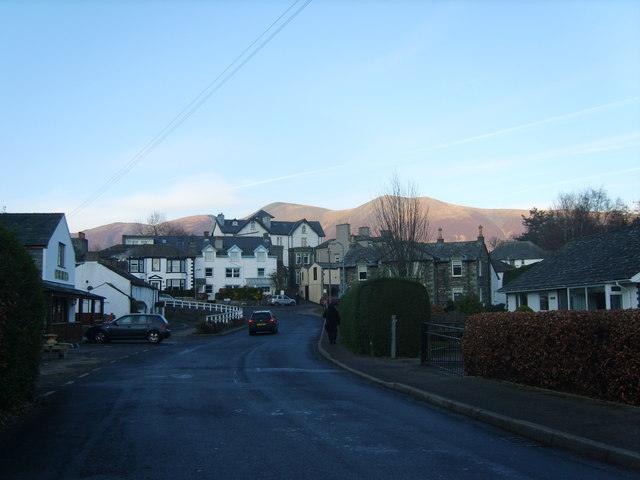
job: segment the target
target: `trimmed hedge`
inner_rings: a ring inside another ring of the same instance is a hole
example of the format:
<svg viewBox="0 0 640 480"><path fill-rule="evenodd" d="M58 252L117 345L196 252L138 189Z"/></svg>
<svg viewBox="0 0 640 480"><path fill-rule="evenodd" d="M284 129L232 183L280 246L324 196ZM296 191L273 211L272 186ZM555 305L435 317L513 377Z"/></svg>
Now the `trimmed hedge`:
<svg viewBox="0 0 640 480"><path fill-rule="evenodd" d="M0 227L0 410L10 410L31 399L35 391L35 383L39 370L45 310L40 274L29 254L12 233Z"/></svg>
<svg viewBox="0 0 640 480"><path fill-rule="evenodd" d="M342 343L355 353L382 356L390 356L390 329L391 315L397 315L397 355L407 357L416 357L420 350L420 341L421 323L430 319L430 305L426 288L419 283L409 280L389 278L382 278L360 283L351 287L342 299L338 308L341 315L340 335Z"/></svg>
<svg viewBox="0 0 640 480"><path fill-rule="evenodd" d="M463 351L466 374L494 378L636 405L640 405L640 310L621 310L617 311L560 311L535 313L523 312L480 313L467 319L463 343Z"/></svg>

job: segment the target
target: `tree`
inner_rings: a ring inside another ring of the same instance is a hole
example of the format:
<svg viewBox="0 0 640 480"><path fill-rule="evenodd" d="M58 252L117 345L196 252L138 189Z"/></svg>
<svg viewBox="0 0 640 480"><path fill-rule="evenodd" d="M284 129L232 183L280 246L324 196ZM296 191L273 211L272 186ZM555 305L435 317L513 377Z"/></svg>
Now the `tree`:
<svg viewBox="0 0 640 480"><path fill-rule="evenodd" d="M421 258L419 243L428 240L429 232L429 211L423 207L417 192L417 186L412 182L402 185L397 175L393 175L384 193L375 200L374 209L378 233L380 239L377 243L381 259L386 263L392 275L401 278L412 278L414 272L413 263Z"/></svg>
<svg viewBox="0 0 640 480"><path fill-rule="evenodd" d="M277 269L270 274L269 276L272 286L273 284L274 289L277 293L286 289L287 285L287 273L286 269L283 264L278 264Z"/></svg>
<svg viewBox="0 0 640 480"><path fill-rule="evenodd" d="M177 224L167 221L165 213L154 211L148 215L146 223L139 221L138 224L137 233L140 235L166 236L175 235L187 235L187 233L183 227Z"/></svg>
<svg viewBox="0 0 640 480"><path fill-rule="evenodd" d="M532 209L528 217L523 216L524 233L516 239L522 240L530 240L546 250L556 250L572 240L585 236L613 230L629 225L633 219L628 207L620 199L612 200L605 190L601 189L589 189L575 193L561 193L556 201L549 210Z"/></svg>

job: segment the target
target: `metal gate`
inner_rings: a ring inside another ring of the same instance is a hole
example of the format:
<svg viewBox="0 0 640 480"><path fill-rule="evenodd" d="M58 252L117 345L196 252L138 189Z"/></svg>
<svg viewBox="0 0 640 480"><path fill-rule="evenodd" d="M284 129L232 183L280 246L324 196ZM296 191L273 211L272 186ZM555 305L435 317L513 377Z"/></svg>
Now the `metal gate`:
<svg viewBox="0 0 640 480"><path fill-rule="evenodd" d="M433 366L453 374L462 376L464 373L464 368L462 350L462 342L464 331L464 327L457 325L427 322L423 322L422 328L421 363L424 365Z"/></svg>

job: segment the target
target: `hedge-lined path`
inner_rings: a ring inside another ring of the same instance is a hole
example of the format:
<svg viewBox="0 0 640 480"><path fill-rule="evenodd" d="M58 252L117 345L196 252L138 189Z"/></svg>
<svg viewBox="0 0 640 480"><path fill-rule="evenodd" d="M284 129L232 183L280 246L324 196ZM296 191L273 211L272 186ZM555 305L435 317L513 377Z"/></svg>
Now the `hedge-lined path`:
<svg viewBox="0 0 640 480"><path fill-rule="evenodd" d="M562 451L543 447L485 425L374 386L330 364L317 353L317 338L321 323L318 317L283 308L276 311L281 320L279 334L251 336L242 331L208 340L195 337L126 358L79 379L49 397L20 430L0 439L0 479L75 479L79 478L156 479L227 478L240 479L381 479L388 478L523 479L564 479L635 478L627 471Z"/></svg>
<svg viewBox="0 0 640 480"><path fill-rule="evenodd" d="M477 377L460 377L446 373L434 368L421 367L418 359L401 359L375 358L355 355L340 344L330 345L325 334L321 340L320 347L327 356L346 366L382 382L401 384L399 390L408 392L439 405L449 405L451 410L481 419L484 412L505 417L504 422L512 431L523 431L516 422L527 422L565 434L604 444L604 453L586 451L579 445L575 447L566 442L546 436L551 443L595 456L607 455L606 451L624 450L629 452L628 458L612 458L615 463L631 464L640 470L640 408L611 402L596 400L580 396ZM492 424L503 425L500 418L495 422L488 419ZM404 385L411 387L416 391L407 390Z"/></svg>

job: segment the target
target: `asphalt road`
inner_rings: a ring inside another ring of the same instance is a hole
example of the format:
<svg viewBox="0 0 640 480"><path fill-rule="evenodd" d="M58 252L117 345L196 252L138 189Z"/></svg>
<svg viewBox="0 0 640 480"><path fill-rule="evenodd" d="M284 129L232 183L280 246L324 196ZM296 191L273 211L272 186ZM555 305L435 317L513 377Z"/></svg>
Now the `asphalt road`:
<svg viewBox="0 0 640 480"><path fill-rule="evenodd" d="M281 309L279 334L250 336L243 331L220 337L166 343L75 380L46 398L40 408L19 428L0 439L0 479L203 479L375 479L379 478L452 479L602 479L638 478L634 473L554 449L544 447L477 422L442 411L405 396L373 386L329 364L316 353L315 346L320 325L319 318L298 314L293 310Z"/></svg>

